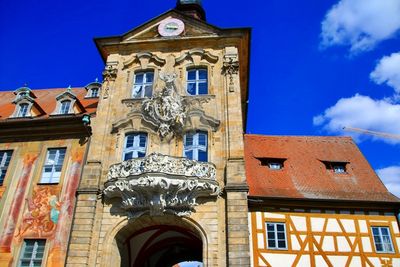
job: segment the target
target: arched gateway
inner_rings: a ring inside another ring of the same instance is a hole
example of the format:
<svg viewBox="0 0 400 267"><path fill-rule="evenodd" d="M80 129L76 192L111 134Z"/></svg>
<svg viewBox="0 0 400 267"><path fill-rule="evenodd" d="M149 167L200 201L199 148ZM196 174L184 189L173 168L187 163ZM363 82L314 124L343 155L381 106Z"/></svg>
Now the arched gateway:
<svg viewBox="0 0 400 267"><path fill-rule="evenodd" d="M124 219L119 222L115 227L108 232L105 238L105 244L108 244L104 248L101 266L142 267L171 267L179 263L187 261L193 261L202 263L207 267L207 241L205 232L194 222L186 218L181 218L171 215L167 215L160 217L143 216L132 221Z"/></svg>

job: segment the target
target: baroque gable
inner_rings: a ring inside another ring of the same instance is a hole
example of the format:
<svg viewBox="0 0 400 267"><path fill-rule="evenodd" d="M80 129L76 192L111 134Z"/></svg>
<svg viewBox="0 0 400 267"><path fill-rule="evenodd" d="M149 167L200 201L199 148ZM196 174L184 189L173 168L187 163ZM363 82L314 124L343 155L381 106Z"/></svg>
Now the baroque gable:
<svg viewBox="0 0 400 267"><path fill-rule="evenodd" d="M150 21L128 32L122 36L122 43L150 39L161 38L159 39L165 38L160 35L158 28L159 26L164 20L174 18L181 20L185 25L183 33L179 36L184 37L209 36L218 36L222 30L205 22L194 19L176 10L171 10Z"/></svg>

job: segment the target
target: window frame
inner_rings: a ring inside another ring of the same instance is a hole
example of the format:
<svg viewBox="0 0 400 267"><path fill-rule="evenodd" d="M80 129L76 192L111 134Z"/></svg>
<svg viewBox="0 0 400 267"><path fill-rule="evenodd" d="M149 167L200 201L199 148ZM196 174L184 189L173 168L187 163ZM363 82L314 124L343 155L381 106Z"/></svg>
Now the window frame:
<svg viewBox="0 0 400 267"><path fill-rule="evenodd" d="M67 152L67 148L65 147L62 147L58 148L48 148L46 152L46 155L44 160L42 169L40 177L39 184L59 184L61 180L62 173L64 166L65 157ZM60 151L64 149L64 153L63 158L61 164L51 164L47 164L50 155L50 151L53 151L56 150L56 154L54 160L55 163L59 163ZM46 168L50 167L51 165L51 176L45 181L43 181L44 177L42 176L46 173L45 170ZM61 168L59 172L60 173L58 177L54 176L54 173L57 173L56 169L56 166L60 166L61 165Z"/></svg>
<svg viewBox="0 0 400 267"><path fill-rule="evenodd" d="M58 113L62 115L67 115L71 113L72 101L68 99L63 99L65 100L61 100L60 103L59 107L59 111ZM69 110L65 111L64 103L69 103L68 105L68 109Z"/></svg>
<svg viewBox="0 0 400 267"><path fill-rule="evenodd" d="M183 140L183 157L188 158L186 159L194 160L202 162L208 162L209 160L209 155L208 150L209 152L208 145L208 132L204 131L196 131L194 132L189 132L185 133ZM206 153L206 161L203 161L199 160L199 151L202 151ZM200 134L205 135L205 145L203 145L199 144ZM188 146L187 143L187 137L188 135L192 135L192 145ZM191 151L192 153L192 158L187 157L186 153L188 152Z"/></svg>
<svg viewBox="0 0 400 267"><path fill-rule="evenodd" d="M393 243L391 231L389 226L371 226L371 232L374 243L375 252L378 253L383 253L394 254L395 252L394 244ZM390 242L391 250L386 250L386 248L385 244L388 244L383 242L383 236L382 229L385 228L386 228L388 233L388 237ZM378 229L379 233L380 243L382 246L383 251L379 251L377 248L377 240L375 239L374 228Z"/></svg>
<svg viewBox="0 0 400 267"><path fill-rule="evenodd" d="M155 72L153 69L149 69L147 70L138 70L134 72L133 77L133 81L131 90L130 94L131 98L135 99L139 99L147 97L151 97L153 96L154 86L154 82ZM140 85L142 89L141 90L140 96L135 96L134 92L135 88L138 85ZM141 83L137 83L136 81L136 77L140 74L143 74L143 79ZM149 73L152 73L153 77L151 82L147 82L147 77ZM146 95L146 86L150 86L149 85L151 86L151 91L149 95ZM144 91L143 89L144 87Z"/></svg>
<svg viewBox="0 0 400 267"><path fill-rule="evenodd" d="M3 185L7 174L8 168L10 164L12 158L13 152L13 150L0 150L0 186L2 186ZM9 152L10 154L8 155L7 153ZM6 157L3 156L7 155L6 156ZM7 166L6 164L7 162Z"/></svg>
<svg viewBox="0 0 400 267"><path fill-rule="evenodd" d="M123 149L122 156L122 161L133 159L146 157L149 137L147 133L145 132L130 132L125 134ZM134 138L137 136L139 139L138 141L139 145L135 147L134 145L135 143L135 139L133 141L133 146L128 148L127 147L128 137L130 136L134 136ZM145 143L144 148L140 146L140 137L142 136L146 137L145 138ZM138 155L137 157L134 157L134 152L140 153L144 153L143 157ZM128 159L125 159L128 153L132 153L132 157Z"/></svg>
<svg viewBox="0 0 400 267"><path fill-rule="evenodd" d="M30 266L35 262L41 261L40 262L40 266L43 266L43 262L45 258L46 246L46 239L24 239L24 241L18 261L18 267L22 266L22 261L29 261L29 266ZM27 246L29 242L33 242L33 244L32 251L28 251L27 255L28 254L32 254L30 258L26 258L24 257L27 251L26 250ZM42 245L43 250L41 259L36 257L36 256L41 245ZM44 243L42 244L38 244L39 242Z"/></svg>
<svg viewBox="0 0 400 267"><path fill-rule="evenodd" d="M30 104L26 103L19 103L18 105L18 109L16 117L21 118L30 117L30 112L29 110ZM26 107L26 109L24 114L22 117L21 114L22 106Z"/></svg>
<svg viewBox="0 0 400 267"><path fill-rule="evenodd" d="M99 97L100 89L101 88L95 87L94 87L90 89L90 93L89 97L92 98L97 98ZM93 93L96 92L95 94Z"/></svg>
<svg viewBox="0 0 400 267"><path fill-rule="evenodd" d="M186 93L189 95L193 96L204 95L208 95L209 93L209 78L208 67L206 66L201 66L197 67L191 67L186 69ZM206 93L202 94L199 93L199 84L202 83L206 84ZM195 84L195 94L191 94L188 90L189 88L189 84ZM200 79L199 71L201 70L204 70L207 76L206 75L206 79ZM193 80L189 80L189 72L192 72L190 71L195 71L195 79Z"/></svg>
<svg viewBox="0 0 400 267"><path fill-rule="evenodd" d="M265 224L265 228L266 234L265 232L266 240L266 245L267 249L274 250L288 250L289 248L287 236L286 227L286 223L284 222L278 222L270 221L266 221ZM274 247L270 247L269 243L268 232L268 224L273 225L274 227L273 234L274 232L274 239L275 245ZM282 225L284 229L283 231L284 235L285 247L279 247L279 241L281 241L283 240L278 238L278 234L277 225Z"/></svg>

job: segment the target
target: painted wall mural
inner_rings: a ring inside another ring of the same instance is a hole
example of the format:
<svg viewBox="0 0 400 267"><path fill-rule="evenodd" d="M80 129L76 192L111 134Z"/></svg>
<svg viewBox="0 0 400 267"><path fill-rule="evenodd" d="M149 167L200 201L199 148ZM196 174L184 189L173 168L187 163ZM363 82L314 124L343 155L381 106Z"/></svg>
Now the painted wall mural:
<svg viewBox="0 0 400 267"><path fill-rule="evenodd" d="M0 252L11 253L11 246L14 234L16 227L16 222L21 211L23 207L25 192L31 175L32 167L37 158L38 154L27 154L24 156L22 174L17 185L13 200L11 204L10 210L7 216L8 220L7 220L1 235L0 240Z"/></svg>
<svg viewBox="0 0 400 267"><path fill-rule="evenodd" d="M41 186L39 185L34 188L31 199L26 199L27 205L27 209L23 216L22 222L15 236L19 242L24 237L41 238L52 237L58 221L61 203L58 200L58 188L47 186Z"/></svg>

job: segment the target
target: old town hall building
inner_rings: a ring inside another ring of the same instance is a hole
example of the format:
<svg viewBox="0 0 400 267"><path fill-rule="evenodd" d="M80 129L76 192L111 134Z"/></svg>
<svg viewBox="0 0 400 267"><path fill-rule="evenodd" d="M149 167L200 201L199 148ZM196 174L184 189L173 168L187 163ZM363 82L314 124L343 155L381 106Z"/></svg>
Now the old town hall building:
<svg viewBox="0 0 400 267"><path fill-rule="evenodd" d="M270 266L274 267L289 266L400 266L399 199L389 193L351 139L347 137L268 136L244 134L247 116L250 36L250 28L221 29L208 23L200 0L179 0L175 8L122 35L94 39L105 66L102 83L95 81L83 87L33 90L26 86L0 94L0 266L76 266L173 267L189 261L194 266Z"/></svg>

